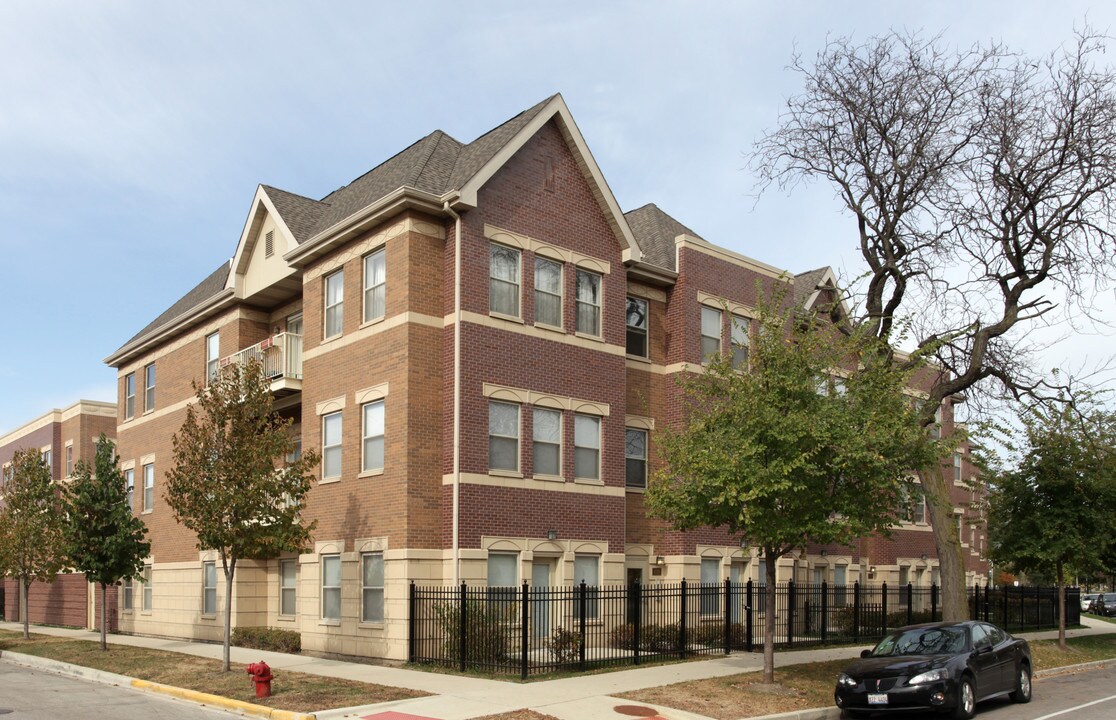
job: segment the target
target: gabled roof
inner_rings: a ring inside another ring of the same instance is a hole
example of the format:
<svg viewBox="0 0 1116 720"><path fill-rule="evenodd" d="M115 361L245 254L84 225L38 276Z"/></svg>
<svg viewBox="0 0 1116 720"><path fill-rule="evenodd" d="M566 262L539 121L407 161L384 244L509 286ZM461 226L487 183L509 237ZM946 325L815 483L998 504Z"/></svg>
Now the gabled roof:
<svg viewBox="0 0 1116 720"><path fill-rule="evenodd" d="M421 196L421 204L412 206L437 209L445 202L461 202L460 208L475 207L477 190L548 121L555 120L625 249L625 259L644 260L641 248L560 95L556 93L465 145L438 129L356 179L318 201L264 184L261 188L297 244L283 256L294 266L305 262L343 232L348 232L400 198ZM186 323L208 301L232 286L228 262L118 349L107 361L118 362L143 343L138 342L174 323ZM240 253L255 221L260 197L255 197L238 251ZM661 267L674 268L673 248L654 262ZM684 233L694 234L671 219Z"/></svg>
<svg viewBox="0 0 1116 720"><path fill-rule="evenodd" d="M639 246L643 253L643 261L671 271L677 271L677 263L675 238L680 235L687 235L701 239L699 235L663 211L656 204L650 203L642 207L625 213L625 217Z"/></svg>
<svg viewBox="0 0 1116 720"><path fill-rule="evenodd" d="M819 293L819 287L826 278L827 274L832 276L832 270L828 267L822 267L794 275L793 285L794 299L794 307L808 309L813 303Z"/></svg>

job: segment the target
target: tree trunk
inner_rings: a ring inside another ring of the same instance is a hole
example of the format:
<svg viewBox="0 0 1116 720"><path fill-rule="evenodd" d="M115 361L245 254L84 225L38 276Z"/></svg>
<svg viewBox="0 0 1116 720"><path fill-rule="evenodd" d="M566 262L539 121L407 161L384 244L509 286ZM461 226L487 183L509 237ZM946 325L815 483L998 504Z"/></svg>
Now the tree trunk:
<svg viewBox="0 0 1116 720"><path fill-rule="evenodd" d="M29 605L28 601L29 589L32 580L29 577L20 578L21 606L23 625L23 640L30 640L29 625Z"/></svg>
<svg viewBox="0 0 1116 720"><path fill-rule="evenodd" d="M107 652L107 637L106 614L106 583L100 583L101 595L100 622L100 649Z"/></svg>
<svg viewBox="0 0 1116 720"><path fill-rule="evenodd" d="M1058 614L1058 647L1063 650L1067 650L1066 637L1066 621L1064 570L1063 563L1060 559L1056 564L1057 574Z"/></svg>
<svg viewBox="0 0 1116 720"><path fill-rule="evenodd" d="M235 571L236 558L226 561L223 559L224 572L226 580L226 596L224 626L223 653L223 671L227 672L231 670L230 663L231 633L231 615L233 588L233 582Z"/></svg>
<svg viewBox="0 0 1116 720"><path fill-rule="evenodd" d="M961 621L969 619L965 579L965 568L958 528L950 494L951 480L947 480L945 474L940 470L920 471L919 476L925 493L939 565L941 585L942 619L946 621Z"/></svg>
<svg viewBox="0 0 1116 720"><path fill-rule="evenodd" d="M766 569L765 598L765 631L763 651L763 682L767 684L774 684L774 640L776 624L776 567L777 555L769 548L765 548L765 556L764 560Z"/></svg>

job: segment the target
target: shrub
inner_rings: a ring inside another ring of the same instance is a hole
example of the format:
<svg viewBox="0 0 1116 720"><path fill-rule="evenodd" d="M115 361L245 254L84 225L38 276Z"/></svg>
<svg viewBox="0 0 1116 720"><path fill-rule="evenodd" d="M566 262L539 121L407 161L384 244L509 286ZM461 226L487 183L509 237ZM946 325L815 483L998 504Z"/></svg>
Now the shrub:
<svg viewBox="0 0 1116 720"><path fill-rule="evenodd" d="M618 625L609 632L609 646L616 649L632 650L634 646L634 626L631 624Z"/></svg>
<svg viewBox="0 0 1116 720"><path fill-rule="evenodd" d="M508 662L508 648L510 640L509 624L513 618L515 608L503 606L499 603L468 600L466 606L465 663L500 664ZM461 633L459 603L446 603L436 607L435 611L445 639L445 650L447 658L454 661L460 661L460 641Z"/></svg>
<svg viewBox="0 0 1116 720"><path fill-rule="evenodd" d="M674 623L665 625L651 625L642 627L640 641L641 649L655 653L675 652L681 649L681 642L679 624Z"/></svg>
<svg viewBox="0 0 1116 720"><path fill-rule="evenodd" d="M558 663L571 663L579 660L582 637L579 632L565 629L559 626L545 643L547 649Z"/></svg>
<svg viewBox="0 0 1116 720"><path fill-rule="evenodd" d="M269 651L288 653L299 653L301 649L301 636L299 632L280 628L260 627L237 627L232 630L231 644L236 646Z"/></svg>

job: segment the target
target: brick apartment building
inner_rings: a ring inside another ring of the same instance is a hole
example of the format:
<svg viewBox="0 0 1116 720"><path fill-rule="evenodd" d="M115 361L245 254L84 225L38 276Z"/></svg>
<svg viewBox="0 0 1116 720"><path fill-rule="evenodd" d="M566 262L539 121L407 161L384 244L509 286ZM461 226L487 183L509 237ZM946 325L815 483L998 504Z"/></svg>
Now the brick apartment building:
<svg viewBox="0 0 1116 720"><path fill-rule="evenodd" d="M238 565L233 624L297 629L309 651L404 659L408 582L542 585L761 578L754 552L717 528L680 534L646 518L642 497L655 464L655 432L679 415L675 376L716 350L745 356L758 282L790 285L795 301L809 307L832 286L833 274L824 269L795 276L710 243L653 205L622 213L562 98L554 95L466 145L437 130L320 201L263 185L256 190L234 256L105 360L119 376L118 434L121 459L137 483L134 509L151 528L152 551L144 582L120 589L121 631L204 639L220 639L223 584L214 553L198 552L193 536L175 522L161 492L172 454L171 439L194 395L190 384L250 355L265 361L279 411L291 418L302 448L318 450L323 460L304 513L318 522L314 544L303 553ZM830 548L783 560L779 578L931 582L934 545L922 513L903 525L891 542L868 538L856 548ZM971 577L984 572L974 535ZM942 407L942 432L952 432L952 406ZM963 513L969 494L958 485L956 505Z"/></svg>
<svg viewBox="0 0 1116 720"><path fill-rule="evenodd" d="M102 433L110 439L115 438L117 412L114 404L85 400L81 400L64 409L54 409L0 437L0 497L3 485L10 476L13 457L20 450L39 449L56 482L67 481L78 461L94 462L96 442ZM28 595L28 616L31 622L94 628L99 626L99 616L94 612L97 595L81 573L62 573L51 583L32 583ZM2 606L4 618L13 621L23 618L17 580L5 577L2 581L3 597ZM115 617L115 597L107 602L108 617ZM116 628L110 620L109 628Z"/></svg>

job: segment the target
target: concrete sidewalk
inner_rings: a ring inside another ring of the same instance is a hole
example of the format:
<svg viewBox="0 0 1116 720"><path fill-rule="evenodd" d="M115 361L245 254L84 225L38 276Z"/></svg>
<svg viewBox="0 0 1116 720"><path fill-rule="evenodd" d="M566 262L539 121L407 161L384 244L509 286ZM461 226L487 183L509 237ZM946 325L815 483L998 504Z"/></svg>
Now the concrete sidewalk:
<svg viewBox="0 0 1116 720"><path fill-rule="evenodd" d="M264 660L275 670L287 670L424 691L432 696L370 706L316 712L317 719L377 717L383 713L403 713L419 720L465 720L527 707L564 720L622 720L614 707L633 703L615 698L616 694L688 681L762 670L762 653L735 653L710 659L525 683L469 677L232 647L231 659L238 664ZM109 635L110 643L163 650L219 659L222 653L221 645L126 635ZM776 667L856 657L862 646L776 652ZM1091 618L1081 618L1085 628L1067 631L1069 637L1116 632L1116 625ZM36 633L96 641L98 632L52 627L34 627ZM696 714L656 707L661 717L670 720L709 720ZM1056 639L1057 631L1018 634L1029 639ZM20 624L3 622L0 628L20 632ZM384 720L400 715L383 714Z"/></svg>

